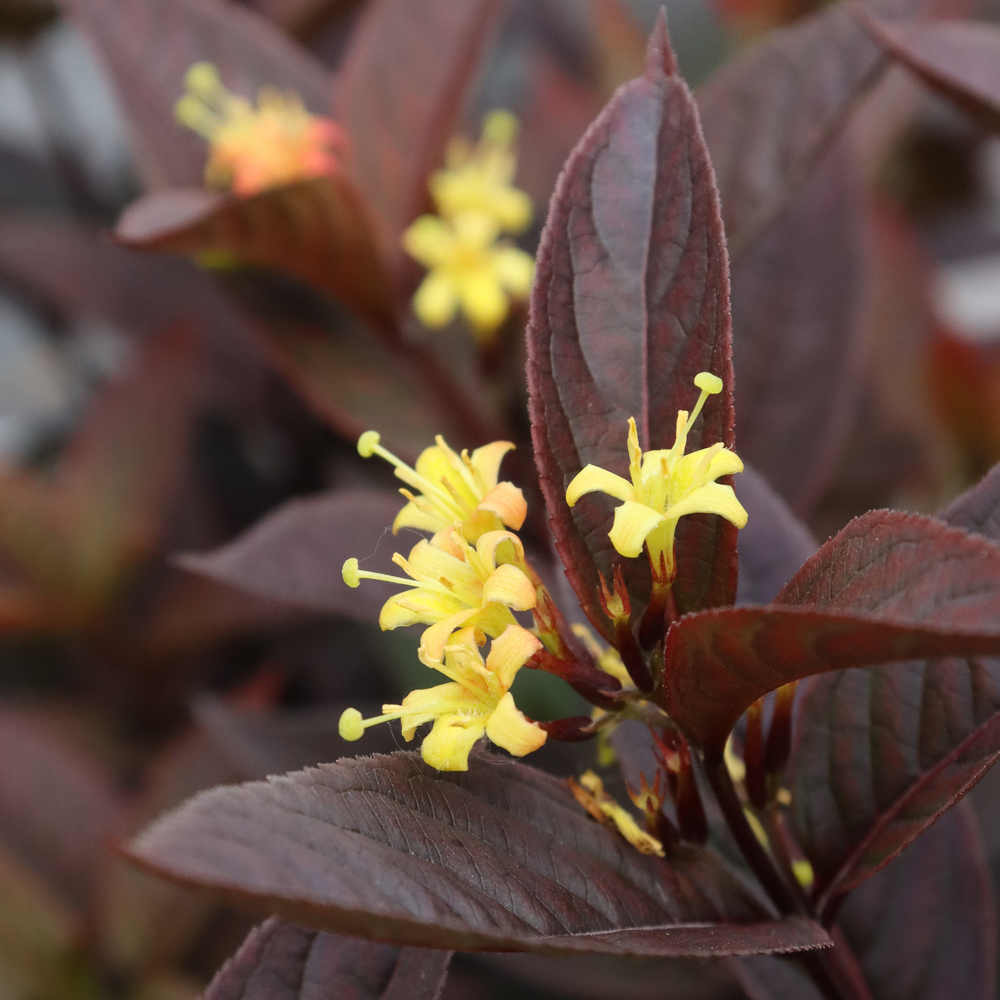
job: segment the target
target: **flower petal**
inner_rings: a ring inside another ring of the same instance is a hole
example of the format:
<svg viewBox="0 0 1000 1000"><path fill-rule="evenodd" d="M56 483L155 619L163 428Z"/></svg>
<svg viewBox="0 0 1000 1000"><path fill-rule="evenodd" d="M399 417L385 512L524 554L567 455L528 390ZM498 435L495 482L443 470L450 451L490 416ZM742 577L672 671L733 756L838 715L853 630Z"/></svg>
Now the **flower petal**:
<svg viewBox="0 0 1000 1000"><path fill-rule="evenodd" d="M499 530L484 533L476 543L476 552L491 571L496 568L498 558L508 561L519 562L523 561L524 555L523 545L519 538L510 531ZM504 548L500 549L501 544Z"/></svg>
<svg viewBox="0 0 1000 1000"><path fill-rule="evenodd" d="M581 472L576 475L567 488L566 499L569 506L573 507L582 495L597 491L605 493L619 500L630 501L635 499L635 490L632 484L621 477L593 464L589 464Z"/></svg>
<svg viewBox="0 0 1000 1000"><path fill-rule="evenodd" d="M465 608L438 621L422 633L418 655L422 661L440 662L444 655L445 647L452 632L482 612L477 608Z"/></svg>
<svg viewBox="0 0 1000 1000"><path fill-rule="evenodd" d="M495 274L488 268L482 267L460 277L458 292L464 312L476 329L485 333L495 331L506 318L509 309L508 300Z"/></svg>
<svg viewBox="0 0 1000 1000"><path fill-rule="evenodd" d="M492 255L493 268L499 283L514 297L520 299L526 298L530 292L535 270L535 260L531 255L515 247L499 247Z"/></svg>
<svg viewBox="0 0 1000 1000"><path fill-rule="evenodd" d="M494 640L486 661L486 666L495 673L504 691L509 689L517 672L531 656L541 648L541 641L532 633L518 625L512 625L507 627L501 636Z"/></svg>
<svg viewBox="0 0 1000 1000"><path fill-rule="evenodd" d="M446 263L454 254L455 237L448 225L438 216L426 214L415 220L403 234L403 247L415 259L426 267L432 269Z"/></svg>
<svg viewBox="0 0 1000 1000"><path fill-rule="evenodd" d="M441 771L464 771L468 769L468 756L477 740L485 733L486 727L481 718L465 719L452 715L439 717L432 730L424 740L421 749L422 757L427 764Z"/></svg>
<svg viewBox="0 0 1000 1000"><path fill-rule="evenodd" d="M501 482L492 488L478 505L479 510L491 512L497 516L503 524L514 530L520 529L525 519L527 508L525 499L521 490L509 482Z"/></svg>
<svg viewBox="0 0 1000 1000"><path fill-rule="evenodd" d="M382 630L390 630L419 623L430 624L453 615L467 607L460 599L419 588L414 588L389 598L380 610L379 623Z"/></svg>
<svg viewBox="0 0 1000 1000"><path fill-rule="evenodd" d="M503 564L494 571L483 586L483 604L495 602L512 609L522 611L534 608L537 602L535 587L523 571L512 564Z"/></svg>
<svg viewBox="0 0 1000 1000"><path fill-rule="evenodd" d="M432 515L419 509L411 500L399 512L393 522L392 529L394 534L398 532L400 528L407 527L422 531L436 532L445 526L443 518L436 518Z"/></svg>
<svg viewBox="0 0 1000 1000"><path fill-rule="evenodd" d="M432 270L425 277L418 288L413 300L413 311L420 321L426 326L433 329L443 327L452 321L456 313L460 298L459 289L452 277L442 270Z"/></svg>
<svg viewBox="0 0 1000 1000"><path fill-rule="evenodd" d="M483 446L474 450L471 456L471 462L482 477L488 491L497 485L500 465L504 456L515 447L510 441L497 441Z"/></svg>
<svg viewBox="0 0 1000 1000"><path fill-rule="evenodd" d="M546 742L547 733L536 724L528 720L516 707L512 694L508 691L499 702L496 708L486 721L485 732L490 741L514 755L520 757L538 749Z"/></svg>
<svg viewBox="0 0 1000 1000"><path fill-rule="evenodd" d="M668 516L674 520L682 516L693 513L713 513L721 515L741 529L747 522L747 513L736 497L732 487L716 483L710 483L694 490L686 497L668 509Z"/></svg>
<svg viewBox="0 0 1000 1000"><path fill-rule="evenodd" d="M665 516L643 504L632 501L627 501L616 509L613 527L609 533L609 537L615 549L624 556L634 558L640 554L647 535L665 520Z"/></svg>
<svg viewBox="0 0 1000 1000"><path fill-rule="evenodd" d="M401 706L383 705L383 712L390 712L401 709L407 713L401 717L402 734L407 741L412 740L416 728L425 723L436 719L444 713L454 713L468 709L471 699L467 690L459 683L450 682L425 689L414 690L404 698Z"/></svg>

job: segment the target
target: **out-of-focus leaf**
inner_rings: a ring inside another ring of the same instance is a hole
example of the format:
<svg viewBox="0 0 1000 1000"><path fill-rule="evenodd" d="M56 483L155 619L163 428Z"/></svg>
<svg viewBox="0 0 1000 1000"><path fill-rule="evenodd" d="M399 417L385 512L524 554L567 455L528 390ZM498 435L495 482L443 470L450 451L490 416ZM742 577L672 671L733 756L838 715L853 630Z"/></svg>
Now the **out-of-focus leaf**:
<svg viewBox="0 0 1000 1000"><path fill-rule="evenodd" d="M710 397L688 440L691 451L719 441L733 445L732 376L726 252L715 186L690 92L678 75L662 18L651 39L646 74L620 89L571 154L552 201L539 255L528 329L530 410L536 458L556 543L582 607L602 634L610 628L598 602L598 572L609 573L616 556L608 538L614 508L605 496L589 495L569 510L564 493L571 480L588 462L627 476L627 419L635 416L642 449L668 448L674 441L678 409L690 409L698 396L692 378L706 369L723 378L723 393ZM679 573L673 589L680 611L732 602L735 592L736 528L716 516L696 515L679 522L676 546ZM632 593L649 572L635 561L622 565Z"/></svg>
<svg viewBox="0 0 1000 1000"><path fill-rule="evenodd" d="M265 631L295 623L306 617L301 610L234 586L203 577L171 572L158 594L155 606L139 628L135 640L135 647L153 658L172 656L205 648L232 638Z"/></svg>
<svg viewBox="0 0 1000 1000"><path fill-rule="evenodd" d="M816 550L817 546L808 529L794 515L761 474L748 465L740 475L736 487L738 496L748 513L748 524L739 532L738 551L740 566L737 594L737 604L766 603L774 599L781 589Z"/></svg>
<svg viewBox="0 0 1000 1000"><path fill-rule="evenodd" d="M690 615L671 626L666 639L665 704L670 714L696 737L710 757L720 757L726 738L742 713L759 697L791 680L850 667L901 661L917 656L974 656L1000 653L1000 546L927 517L891 511L875 511L856 519L818 550L769 605L719 609Z"/></svg>
<svg viewBox="0 0 1000 1000"><path fill-rule="evenodd" d="M814 866L825 902L870 876L918 836L944 810L965 794L1000 756L1000 661L993 658L951 658L909 662L817 678L804 688L790 770L796 836ZM995 539L1000 537L995 515L1000 503L1000 468L942 512L942 519ZM937 566L938 585L947 585L948 564Z"/></svg>
<svg viewBox="0 0 1000 1000"><path fill-rule="evenodd" d="M371 0L356 27L335 85L334 116L348 131L352 152L346 168L381 217L387 254L400 256L399 233L423 210L428 201L427 178L442 163L445 143L451 137L489 36L506 7L506 0Z"/></svg>
<svg viewBox="0 0 1000 1000"><path fill-rule="evenodd" d="M994 996L996 957L994 904L980 834L970 809L962 803L930 829L896 861L850 895L841 913L839 924L864 973L874 1000L989 1000ZM751 1000L820 1000L822 995L794 962L756 956L731 963Z"/></svg>
<svg viewBox="0 0 1000 1000"><path fill-rule="evenodd" d="M823 946L826 937L818 926L797 918L775 923L711 852L682 849L666 860L640 854L615 833L585 817L562 782L521 765L474 755L467 773L435 772L412 753L340 762L261 783L213 790L160 820L130 846L131 857L154 871L309 925L403 944L549 952L592 951L650 956L742 954Z"/></svg>
<svg viewBox="0 0 1000 1000"><path fill-rule="evenodd" d="M377 325L391 328L394 322L394 288L386 265L381 257L371 219L358 191L341 171L331 175L282 186L245 198L197 189L178 189L150 194L128 208L117 225L116 238L125 245L137 249L168 252L186 256L217 253L243 264L279 271L294 276L359 311Z"/></svg>
<svg viewBox="0 0 1000 1000"><path fill-rule="evenodd" d="M924 24L893 24L874 17L864 19L874 37L892 56L922 79L928 85L983 120L993 129L1000 128L1000 28L984 22L936 22Z"/></svg>
<svg viewBox="0 0 1000 1000"><path fill-rule="evenodd" d="M272 917L252 931L237 953L221 969L203 996L203 1000L436 1000L444 984L451 953L429 949L404 948L306 929Z"/></svg>
<svg viewBox="0 0 1000 1000"><path fill-rule="evenodd" d="M69 906L81 913L91 902L100 861L104 852L104 840L116 827L119 805L109 778L79 752L50 733L43 722L27 714L4 708L0 713L0 843L6 852L42 879Z"/></svg>
<svg viewBox="0 0 1000 1000"><path fill-rule="evenodd" d="M756 241L752 252L734 263L732 275L733 361L736 378L739 456L755 465L797 512L808 511L828 483L850 427L859 394L864 276L864 248L861 221L861 193L850 149L839 143Z"/></svg>
<svg viewBox="0 0 1000 1000"><path fill-rule="evenodd" d="M0 545L30 578L45 587L86 604L103 599L119 583L123 572L134 562L148 554L159 538L166 503L179 475L193 416L195 345L189 329L178 326L145 341L131 371L105 389L92 406L63 459L56 481L50 484L33 472L15 472L4 477L0 498Z"/></svg>
<svg viewBox="0 0 1000 1000"><path fill-rule="evenodd" d="M174 106L184 91L183 76L193 63L204 60L215 63L228 89L255 99L259 88L268 85L297 91L310 111L327 113L333 84L326 70L304 50L287 39L276 26L238 4L212 0L61 0L62 7L76 20L95 47L125 109L143 178L148 188L200 185L207 156L206 141L174 120Z"/></svg>
<svg viewBox="0 0 1000 1000"><path fill-rule="evenodd" d="M887 65L886 57L861 24L854 3L837 3L790 27L776 31L726 64L697 94L705 134L720 191L731 257L737 261L815 164L859 99L879 80ZM866 9L885 17L914 17L928 4L928 0L873 0Z"/></svg>
<svg viewBox="0 0 1000 1000"><path fill-rule="evenodd" d="M358 558L364 570L391 572L391 541L379 546L404 501L386 491L342 491L288 502L237 539L210 553L182 555L177 561L184 568L240 588L311 610L350 616L365 621L377 620L379 609L395 588L377 581L364 581L360 587L352 590L344 583L341 571L346 558Z"/></svg>

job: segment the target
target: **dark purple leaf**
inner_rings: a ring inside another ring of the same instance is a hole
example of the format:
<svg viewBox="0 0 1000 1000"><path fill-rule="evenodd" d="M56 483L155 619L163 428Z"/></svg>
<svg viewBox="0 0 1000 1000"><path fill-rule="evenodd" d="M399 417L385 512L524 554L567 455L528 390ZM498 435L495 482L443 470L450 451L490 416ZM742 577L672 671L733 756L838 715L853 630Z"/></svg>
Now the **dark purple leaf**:
<svg viewBox="0 0 1000 1000"><path fill-rule="evenodd" d="M216 194L202 189L179 189L149 194L125 210L116 230L117 239L130 248L192 256L204 253L221 253L244 264L287 273L359 311L377 325L391 330L394 323L394 292L390 275L377 245L377 237L368 211L354 185L341 173L274 188L249 197Z"/></svg>
<svg viewBox="0 0 1000 1000"><path fill-rule="evenodd" d="M739 574L737 600L739 604L766 603L772 600L808 558L816 551L817 545L807 527L799 521L762 475L748 465L737 481L737 494L748 513L748 522L738 535Z"/></svg>
<svg viewBox="0 0 1000 1000"><path fill-rule="evenodd" d="M391 537L382 542L405 501L388 491L343 491L290 501L270 514L239 538L209 553L177 556L177 563L187 569L240 588L311 610L355 617L366 622L376 620L382 604L395 589L390 585L368 580L355 590L345 585L341 572L345 559L358 558L363 570L397 573L390 560L393 549L408 549L412 536L408 531L395 546Z"/></svg>
<svg viewBox="0 0 1000 1000"><path fill-rule="evenodd" d="M990 1000L994 995L996 966L995 915L981 838L971 811L961 806L943 818L896 861L850 895L838 920L847 942L860 965L875 1000ZM820 1000L822 995L794 962L759 956L731 963L751 1000Z"/></svg>
<svg viewBox="0 0 1000 1000"><path fill-rule="evenodd" d="M445 144L456 129L456 121L492 30L506 8L506 0L372 0L366 7L353 35L335 86L334 117L349 133L352 151L347 170L385 223L386 254L399 253L399 233L423 210L428 200L427 179L430 172L442 164Z"/></svg>
<svg viewBox="0 0 1000 1000"><path fill-rule="evenodd" d="M230 90L255 99L260 87L267 85L297 90L310 112L327 114L333 81L321 65L263 18L234 3L209 0L64 0L62 4L94 45L124 107L130 125L139 167L147 188L200 185L207 157L206 141L174 120L174 106L184 91L184 74L193 63L206 59L218 66L223 82Z"/></svg>
<svg viewBox="0 0 1000 1000"><path fill-rule="evenodd" d="M755 242L753 250L734 263L732 275L733 340L736 407L739 417L738 454L757 467L797 512L808 511L829 482L857 405L863 328L862 297L865 290L864 246L861 219L861 192L851 150L841 142L825 156L820 166Z"/></svg>
<svg viewBox="0 0 1000 1000"><path fill-rule="evenodd" d="M859 883L891 859L978 781L1000 755L1000 660L982 657L923 660L817 678L806 686L800 702L796 737L790 769L796 835L813 864L826 900ZM1000 495L1000 470L995 470L943 512L942 519L996 539L1000 536L995 516ZM947 563L937 566L941 587L950 587Z"/></svg>
<svg viewBox="0 0 1000 1000"><path fill-rule="evenodd" d="M873 16L864 19L874 37L895 58L931 87L980 118L993 129L1000 128L1000 28L983 22L940 22L925 24L891 24Z"/></svg>
<svg viewBox="0 0 1000 1000"><path fill-rule="evenodd" d="M888 61L859 20L855 3L837 3L794 25L775 31L728 63L697 93L698 105L721 196L725 226L732 258L738 260L811 170L840 129L856 102L881 78ZM929 4L927 0L873 0L866 9L885 17L915 17Z"/></svg>
<svg viewBox="0 0 1000 1000"><path fill-rule="evenodd" d="M668 448L674 441L677 410L691 408L697 396L691 381L699 371L709 370L724 379L723 393L710 397L688 440L691 450L719 441L733 445L732 377L726 252L715 187L691 94L678 75L662 18L651 38L646 75L621 88L571 154L552 201L539 253L528 331L530 410L536 457L556 543L583 608L597 629L607 634L608 623L597 601L598 572L609 574L615 555L607 535L612 519L613 503L598 495L585 496L571 511L564 502L567 484L588 462L627 476L627 419L635 416L642 449ZM735 594L735 528L715 516L697 515L678 523L675 595L680 610L730 603ZM645 568L634 562L622 566L634 592Z"/></svg>
<svg viewBox="0 0 1000 1000"><path fill-rule="evenodd" d="M428 949L401 948L303 928L272 917L251 932L238 951L217 974L201 1000L437 1000L444 983L451 953Z"/></svg>
<svg viewBox="0 0 1000 1000"><path fill-rule="evenodd" d="M920 655L986 655L1000 653L1000 546L923 516L878 510L856 519L809 560L770 605L722 609L691 615L672 626L666 639L665 708L701 743L709 757L721 754L726 738L739 717L757 698L791 680L844 668L905 660Z"/></svg>
<svg viewBox="0 0 1000 1000"><path fill-rule="evenodd" d="M791 919L776 924L712 853L684 848L665 860L639 853L616 834L586 817L562 782L519 764L474 755L468 773L436 773L412 753L343 761L261 783L219 789L203 795L156 823L131 846L131 856L144 866L180 881L213 889L218 895L322 929L432 947L562 953L580 951L656 956L745 954L816 947L825 944L824 932L807 920Z"/></svg>

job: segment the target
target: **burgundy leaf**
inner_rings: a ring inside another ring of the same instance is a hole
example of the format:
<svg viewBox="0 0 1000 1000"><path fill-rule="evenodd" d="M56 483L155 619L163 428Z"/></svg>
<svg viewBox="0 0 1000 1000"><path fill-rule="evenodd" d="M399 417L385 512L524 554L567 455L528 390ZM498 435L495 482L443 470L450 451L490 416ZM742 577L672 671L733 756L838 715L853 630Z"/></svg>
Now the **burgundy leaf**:
<svg viewBox="0 0 1000 1000"><path fill-rule="evenodd" d="M66 0L62 3L94 45L113 82L128 118L139 166L148 189L200 184L207 156L206 141L174 120L174 106L184 90L183 78L191 64L205 59L217 65L224 83L230 90L254 99L263 85L296 90L310 111L327 113L333 84L324 67L263 18L234 3L209 0Z"/></svg>
<svg viewBox="0 0 1000 1000"><path fill-rule="evenodd" d="M381 256L370 216L357 189L342 173L289 184L246 197L217 194L200 189L179 189L149 194L125 210L115 233L121 244L137 249L168 252L184 256L218 253L241 264L276 270L297 278L357 310L377 325L391 329L394 323L393 288L387 267Z"/></svg>
<svg viewBox="0 0 1000 1000"><path fill-rule="evenodd" d="M843 668L907 660L915 656L986 655L1000 653L1000 547L930 518L890 511L875 511L856 519L818 551L783 589L772 605L721 609L691 615L672 626L666 638L665 707L698 740L711 758L721 755L726 738L739 717L758 697L792 680Z"/></svg>
<svg viewBox="0 0 1000 1000"><path fill-rule="evenodd" d="M807 527L800 522L771 487L766 479L752 467L747 466L738 481L738 496L748 513L748 522L738 535L738 552L740 564L737 598L739 604L765 603L771 601L801 566L816 550L817 546Z"/></svg>
<svg viewBox="0 0 1000 1000"><path fill-rule="evenodd" d="M827 940L818 926L799 918L773 923L759 904L710 852L682 849L666 861L639 853L616 834L586 817L562 782L525 766L474 755L468 773L435 772L412 753L347 760L260 783L213 790L158 821L130 847L137 862L176 880L213 889L218 895L318 928L431 947L561 953L579 951L656 956L744 954L821 947Z"/></svg>
<svg viewBox="0 0 1000 1000"><path fill-rule="evenodd" d="M775 31L728 63L698 92L698 104L721 196L726 231L732 258L737 261L812 169L859 99L881 78L888 61L860 23L855 3L836 3L794 25ZM866 9L885 17L914 17L929 5L929 0L872 0Z"/></svg>
<svg viewBox="0 0 1000 1000"><path fill-rule="evenodd" d="M401 948L303 928L272 917L251 932L238 951L220 970L201 1000L437 1000L444 983L451 953L428 949Z"/></svg>
<svg viewBox="0 0 1000 1000"><path fill-rule="evenodd" d="M1000 128L1000 29L991 24L971 22L940 22L925 24L891 24L874 17L865 17L865 21L875 38L892 56L922 79L927 84L962 107L981 118L992 128Z"/></svg>
<svg viewBox="0 0 1000 1000"><path fill-rule="evenodd" d="M808 511L828 485L856 409L861 358L862 302L865 275L860 187L850 148L840 142L756 241L752 251L734 263L732 275L733 361L736 377L736 408L739 415L739 456L755 465L797 512Z"/></svg>
<svg viewBox="0 0 1000 1000"><path fill-rule="evenodd" d="M955 801L965 794L1000 756L1000 659L973 657L923 660L817 678L804 688L790 770L796 836L813 863L826 901L859 883L895 856ZM942 519L997 540L1000 536L995 516L1000 503L1000 469L996 469L944 511Z"/></svg>
<svg viewBox="0 0 1000 1000"><path fill-rule="evenodd" d="M588 462L627 476L627 418L635 416L642 448L668 448L674 441L677 410L690 409L697 397L691 381L699 371L709 370L723 378L724 391L710 398L688 441L692 450L718 441L733 446L732 378L726 250L713 178L691 94L678 74L662 17L651 39L645 76L621 87L570 156L553 197L539 253L528 331L530 410L536 459L557 545L573 587L594 626L608 635L608 624L597 600L598 572L608 573L616 557L608 537L614 505L604 496L590 495L569 510L564 499L567 484ZM676 599L680 610L730 603L735 594L735 528L713 515L684 518L678 525ZM634 561L622 566L635 591L649 573Z"/></svg>
<svg viewBox="0 0 1000 1000"><path fill-rule="evenodd" d="M395 589L390 585L368 580L352 591L343 581L341 570L346 558L358 558L363 570L398 573L389 560L395 547L408 551L414 537L408 531L395 546L391 538L381 543L405 501L389 491L342 491L291 501L269 514L241 537L210 553L179 555L176 562L185 568L242 589L316 611L351 616L367 621L376 620L382 604Z"/></svg>
<svg viewBox="0 0 1000 1000"><path fill-rule="evenodd" d="M453 132L487 42L497 21L506 9L506 0L372 0L366 7L352 38L335 86L334 116L346 129L351 140L350 174L384 221L388 252L399 252L398 235L423 210L428 200L427 179L430 172L442 164L445 145Z"/></svg>
<svg viewBox="0 0 1000 1000"><path fill-rule="evenodd" d="M961 807L944 817L891 865L850 895L838 921L871 989L874 1000L989 1000L994 996L996 968L996 920L981 837L971 810ZM750 1000L820 1000L822 995L794 962L763 957L736 960L731 964Z"/></svg>

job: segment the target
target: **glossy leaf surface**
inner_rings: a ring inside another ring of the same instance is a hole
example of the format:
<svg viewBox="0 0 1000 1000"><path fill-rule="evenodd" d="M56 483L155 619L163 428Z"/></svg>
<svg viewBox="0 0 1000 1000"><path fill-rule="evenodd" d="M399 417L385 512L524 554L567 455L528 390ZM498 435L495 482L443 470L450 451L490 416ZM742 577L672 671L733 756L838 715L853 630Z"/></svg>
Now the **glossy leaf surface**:
<svg viewBox="0 0 1000 1000"><path fill-rule="evenodd" d="M212 0L66 0L64 5L93 44L110 76L129 122L140 171L147 188L200 185L207 156L206 141L174 120L174 105L184 91L183 78L189 66L204 59L216 65L227 88L252 99L266 85L297 90L310 112L328 114L332 80L321 64L287 38L278 28L240 5Z"/></svg>
<svg viewBox="0 0 1000 1000"><path fill-rule="evenodd" d="M565 489L588 462L627 476L627 420L635 417L642 448L669 448L674 442L677 410L692 408L698 396L691 380L699 371L710 370L723 379L724 391L709 399L689 438L689 451L717 442L733 445L732 381L727 260L716 191L691 94L679 76L662 19L651 38L646 74L620 89L571 154L554 195L540 249L528 330L530 411L537 463L556 543L582 606L599 631L608 627L597 601L598 572L609 573L612 562L621 562L608 539L614 503L602 495L585 496L572 510L565 505ZM718 518L696 514L678 524L676 600L681 611L731 602L735 591L735 528ZM641 563L624 561L623 570L636 583L649 575Z"/></svg>
<svg viewBox="0 0 1000 1000"><path fill-rule="evenodd" d="M962 806L943 818L891 865L850 895L838 921L869 985L873 1000L990 1000L994 995L996 967L995 914L981 837L970 810ZM822 996L797 964L769 957L753 957L732 963L750 1000L819 1000Z"/></svg>
<svg viewBox="0 0 1000 1000"><path fill-rule="evenodd" d="M926 517L876 510L856 519L818 551L780 592L773 605L722 609L692 615L675 624L667 634L665 696L667 710L699 740L710 757L721 753L725 740L738 718L757 698L791 680L849 667L905 660L920 655L982 655L1000 652L1000 547Z"/></svg>
<svg viewBox="0 0 1000 1000"><path fill-rule="evenodd" d="M440 995L451 953L434 950L403 948L308 929L271 918L252 931L238 951L219 971L202 1000L435 1000Z"/></svg>
<svg viewBox="0 0 1000 1000"><path fill-rule="evenodd" d="M211 888L224 896L319 928L432 947L560 952L587 951L651 956L741 954L821 946L825 934L809 921L774 923L710 852L682 850L666 861L642 854L582 812L563 783L530 768L482 756L472 757L469 773L436 773L412 753L344 761L261 783L213 790L159 821L132 845L131 855L142 864L178 880Z"/></svg>
<svg viewBox="0 0 1000 1000"><path fill-rule="evenodd" d="M389 272L379 252L373 223L357 189L340 173L287 185L246 197L227 196L198 189L180 189L150 194L127 208L118 225L115 236L122 244L137 249L174 253L183 256L218 255L227 262L275 270L293 276L358 311L378 325L393 326L393 290Z"/></svg>
<svg viewBox="0 0 1000 1000"><path fill-rule="evenodd" d="M816 678L804 690L791 767L796 835L818 874L827 899L867 878L920 834L940 813L968 791L1000 755L1000 660L985 657L951 658L915 661ZM941 518L991 538L1000 537L996 517L1000 504L1000 469L994 469L982 482L945 510Z"/></svg>
<svg viewBox="0 0 1000 1000"><path fill-rule="evenodd" d="M182 555L177 561L184 568L249 591L315 611L345 615L368 621L377 620L380 607L397 588L375 581L364 581L359 588L351 590L343 581L341 569L346 558L358 558L363 570L399 573L390 560L395 548L405 552L415 543L413 534L382 540L405 500L387 491L340 491L311 498L293 500L270 514L241 537L210 553Z"/></svg>

